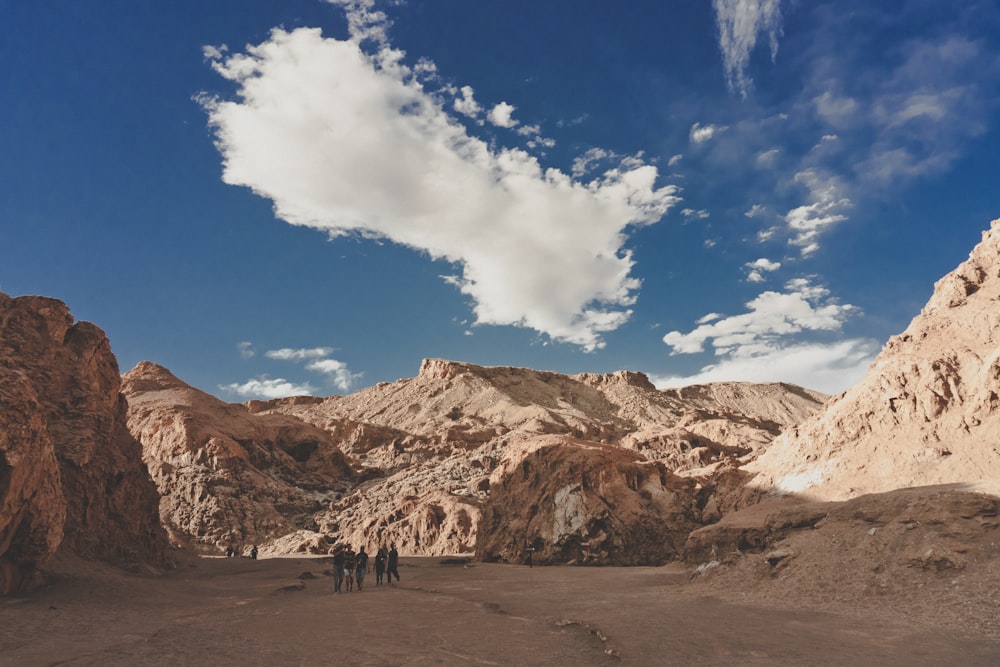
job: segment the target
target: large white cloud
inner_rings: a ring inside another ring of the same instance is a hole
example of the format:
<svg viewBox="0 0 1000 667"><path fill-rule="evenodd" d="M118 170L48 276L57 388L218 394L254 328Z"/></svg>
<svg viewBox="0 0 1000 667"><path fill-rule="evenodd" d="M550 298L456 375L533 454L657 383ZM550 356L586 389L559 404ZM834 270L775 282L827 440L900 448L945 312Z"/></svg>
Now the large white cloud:
<svg viewBox="0 0 1000 667"><path fill-rule="evenodd" d="M633 261L625 246L629 226L656 223L678 199L674 186L657 186L657 168L631 160L591 181L582 183L555 169L544 169L535 158L522 150L495 148L472 136L445 109L445 102L425 89L401 60L402 54L384 45L374 54L367 53L355 42L324 38L318 29L275 30L267 42L212 62L217 72L238 85L237 100L203 99L224 163L223 181L244 186L273 201L276 215L291 224L313 227L334 236L350 233L388 239L456 264L461 274L449 278L472 302L477 324L519 325L592 350L603 346L601 334L627 321L640 283L631 275ZM357 32L371 38L373 32L360 20Z"/></svg>

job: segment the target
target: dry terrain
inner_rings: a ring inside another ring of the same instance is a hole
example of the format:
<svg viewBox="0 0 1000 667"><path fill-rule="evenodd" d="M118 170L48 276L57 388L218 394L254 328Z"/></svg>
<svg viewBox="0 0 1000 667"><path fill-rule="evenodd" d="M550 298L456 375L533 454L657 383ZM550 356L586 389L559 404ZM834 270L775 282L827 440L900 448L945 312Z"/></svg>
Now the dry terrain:
<svg viewBox="0 0 1000 667"><path fill-rule="evenodd" d="M438 558L402 558L400 583L377 588L370 578L363 592L333 594L328 558L280 558L268 559L184 558L179 568L162 575L124 573L104 565L61 556L52 564L52 582L36 591L0 598L0 665L592 665L1000 665L1000 640L937 622L933 613L914 613L885 599L851 607L800 601L788 594L780 602L697 579L678 565L659 567L546 567L449 561Z"/></svg>

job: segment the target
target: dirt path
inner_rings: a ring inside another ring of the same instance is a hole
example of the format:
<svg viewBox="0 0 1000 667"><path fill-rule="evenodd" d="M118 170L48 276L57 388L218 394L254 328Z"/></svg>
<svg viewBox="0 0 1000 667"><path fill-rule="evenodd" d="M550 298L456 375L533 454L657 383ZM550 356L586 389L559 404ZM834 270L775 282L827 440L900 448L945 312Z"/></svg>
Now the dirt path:
<svg viewBox="0 0 1000 667"><path fill-rule="evenodd" d="M93 564L72 564L58 582L28 595L0 598L0 665L578 665L897 665L1000 665L1000 644L881 618L857 617L804 609L777 610L701 595L681 569L535 567L481 564L441 565L438 559L401 559L401 583L377 588L371 577L364 591L334 595L324 559L198 559L163 577L128 575Z"/></svg>

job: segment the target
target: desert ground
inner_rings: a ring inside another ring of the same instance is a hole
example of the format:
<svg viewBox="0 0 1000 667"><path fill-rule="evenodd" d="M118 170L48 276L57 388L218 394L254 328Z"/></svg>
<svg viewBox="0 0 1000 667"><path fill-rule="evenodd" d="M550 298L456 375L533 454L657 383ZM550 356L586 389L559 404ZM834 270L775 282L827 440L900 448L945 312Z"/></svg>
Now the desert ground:
<svg viewBox="0 0 1000 667"><path fill-rule="evenodd" d="M46 584L31 592L0 598L0 665L467 665L1000 665L1000 641L935 625L931 616L910 617L902 610L889 608L843 609L797 604L793 599L777 604L694 582L690 571L677 564L660 567L550 567L477 563L465 559L401 558L399 583L378 587L370 575L362 591L335 594L327 558L277 558L267 559L184 557L178 568L166 573L127 573L101 564L59 556Z"/></svg>

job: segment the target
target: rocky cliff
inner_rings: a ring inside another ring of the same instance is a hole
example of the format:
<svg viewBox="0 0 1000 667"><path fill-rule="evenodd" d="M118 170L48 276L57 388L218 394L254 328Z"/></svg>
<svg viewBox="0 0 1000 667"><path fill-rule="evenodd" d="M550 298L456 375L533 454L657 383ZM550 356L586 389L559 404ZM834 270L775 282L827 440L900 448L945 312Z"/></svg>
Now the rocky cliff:
<svg viewBox="0 0 1000 667"><path fill-rule="evenodd" d="M177 538L218 551L231 546L247 552L253 544L280 537L301 528L315 528L312 515L351 487L355 472L328 432L293 417L280 414L253 414L243 405L229 404L187 385L161 366L144 361L123 376L122 392L128 399L128 426L142 445L143 455L161 496L159 508L162 521Z"/></svg>
<svg viewBox="0 0 1000 667"><path fill-rule="evenodd" d="M11 297L0 294L0 521L0 591L7 592L28 584L58 547L81 556L121 564L151 563L163 566L169 562L168 545L156 511L158 496L141 458L139 445L127 429L118 368L107 338L99 328L87 322L76 322L63 302L43 297Z"/></svg>
<svg viewBox="0 0 1000 667"><path fill-rule="evenodd" d="M903 333L890 339L861 383L829 403L820 413L779 437L762 456L746 467L756 475L753 486L774 493L794 493L817 499L845 499L865 493L889 491L897 488L955 482L983 486L1000 479L1000 220L995 220L965 262L938 282L928 303Z"/></svg>

